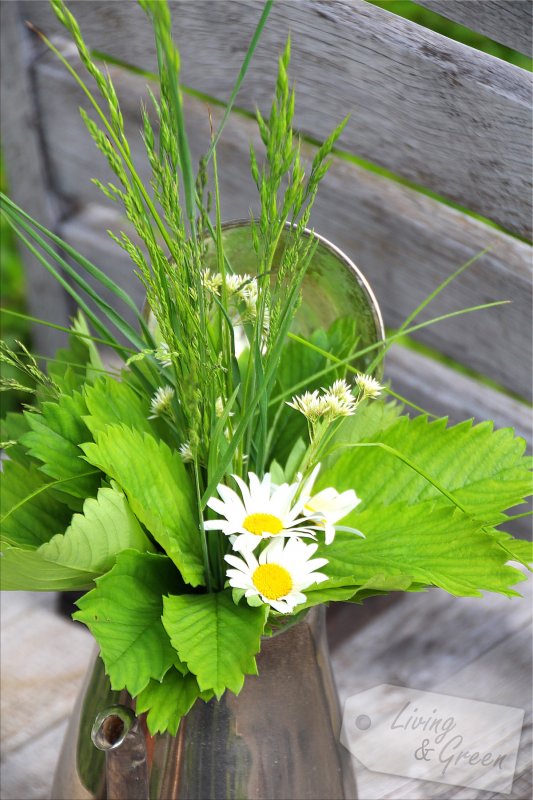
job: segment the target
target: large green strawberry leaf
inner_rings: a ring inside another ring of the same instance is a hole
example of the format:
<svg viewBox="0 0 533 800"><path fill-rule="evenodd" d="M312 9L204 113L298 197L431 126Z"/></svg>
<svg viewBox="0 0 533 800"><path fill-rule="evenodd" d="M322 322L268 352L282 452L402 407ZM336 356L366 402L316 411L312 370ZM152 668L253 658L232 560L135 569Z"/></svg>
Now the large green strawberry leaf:
<svg viewBox="0 0 533 800"><path fill-rule="evenodd" d="M350 601L359 602L362 596L370 596L378 594L387 594L394 591L420 591L420 584L415 583L410 575L376 573L360 586L355 586L355 576L349 576L347 585L334 586L335 579L331 578L327 581L305 590L306 602L297 606L295 613L322 603L333 601ZM325 558L328 552L328 548L324 548L322 552ZM329 574L327 565L320 571ZM341 584L347 578L345 576L340 579Z"/></svg>
<svg viewBox="0 0 533 800"><path fill-rule="evenodd" d="M85 398L89 414L84 420L94 437L108 425L117 424L123 424L138 431L150 433L151 427L148 420L149 410L149 404L146 398L141 399L138 393L124 381L119 381L109 376L105 376L96 381L93 386L87 386L85 392Z"/></svg>
<svg viewBox="0 0 533 800"><path fill-rule="evenodd" d="M112 570L96 580L96 588L84 595L77 603L79 610L72 616L87 625L101 648L101 655L113 689L120 690L126 688L134 697L145 688L151 679L160 681L176 659L176 653L162 624L163 600L162 595L183 588L179 575L171 561L164 555L137 552L129 550L119 554Z"/></svg>
<svg viewBox="0 0 533 800"><path fill-rule="evenodd" d="M177 566L186 582L196 586L204 582L204 571L198 522L196 518L193 486L179 454L172 450L163 442L122 425L112 425L100 432L97 444L90 443L83 446L87 459L117 481L126 494L133 511Z"/></svg>
<svg viewBox="0 0 533 800"><path fill-rule="evenodd" d="M153 547L133 513L123 493L115 487L99 489L97 498L90 498L85 501L82 514L75 514L70 525L64 534L58 534L40 547L38 553L47 561L87 572L88 582L112 568L118 553L124 550L153 551Z"/></svg>
<svg viewBox="0 0 533 800"><path fill-rule="evenodd" d="M242 688L245 674L257 674L255 656L259 649L268 609L265 605L253 608L244 604L235 606L230 590L198 595L176 595L164 598L163 623L172 643L180 658L196 676L201 690L213 690L218 699L227 688L237 694Z"/></svg>
<svg viewBox="0 0 533 800"><path fill-rule="evenodd" d="M2 555L0 561L1 590L45 591L78 590L90 588L91 578L86 571L47 561L42 556L38 550L29 550L10 546L1 542Z"/></svg>
<svg viewBox="0 0 533 800"><path fill-rule="evenodd" d="M445 506L431 502L415 505L396 504L368 508L356 516L358 528L366 535L364 539L347 532L338 531L332 545L320 547L321 553L329 562L322 570L330 579L319 586L323 592L329 587L353 586L361 587L378 575L395 580L403 580L409 576L413 583L438 586L457 596L479 596L482 590L494 591L510 596L518 594L510 586L524 579L522 572L506 564L510 557L494 537L489 536L479 523L450 505Z"/></svg>
<svg viewBox="0 0 533 800"><path fill-rule="evenodd" d="M520 503L531 491L532 486L527 459L523 457L526 442L516 437L511 429L493 430L490 421L475 426L469 421L448 428L444 419L429 423L425 417L402 418L369 441L379 442L397 451L442 488L449 492L467 513L487 524L494 525L504 520L506 510ZM416 504L434 498L450 503L430 481L391 452L380 447L366 446L338 450L337 460L330 461L317 482L317 489L330 485L341 491L353 487L362 501L347 523L357 527L356 517L365 509L375 509L394 503Z"/></svg>
<svg viewBox="0 0 533 800"><path fill-rule="evenodd" d="M55 535L65 530L72 516L72 511L52 495L50 486L55 486L57 482L51 481L33 465L26 467L16 461L4 461L2 476L0 482L0 506L2 515L0 522L2 537L7 544L25 549L33 549L48 541ZM90 466L85 463L86 471L90 470Z"/></svg>
<svg viewBox="0 0 533 800"><path fill-rule="evenodd" d="M25 448L20 444L21 437L30 430L28 422L23 413L8 412L5 417L0 418L0 439L2 443L13 442L15 444L9 444L6 449L10 460L14 460L23 465L27 466L34 461L27 453Z"/></svg>
<svg viewBox="0 0 533 800"><path fill-rule="evenodd" d="M91 438L90 433L82 418L87 411L84 398L76 392L71 395L62 395L57 402L47 402L42 404L42 414L30 413L25 415L32 430L21 437L21 443L27 447L30 455L42 462L40 469L46 474L56 479L75 478L62 485L62 491L79 498L86 498L95 495L101 479L99 473L91 474L79 445Z"/></svg>
<svg viewBox="0 0 533 800"><path fill-rule="evenodd" d="M136 714L147 712L146 720L150 734L163 733L167 731L174 736L177 731L181 719L192 707L194 703L200 695L200 690L195 676L190 673L183 675L176 668L172 667L161 681L151 680L144 690L136 697Z"/></svg>

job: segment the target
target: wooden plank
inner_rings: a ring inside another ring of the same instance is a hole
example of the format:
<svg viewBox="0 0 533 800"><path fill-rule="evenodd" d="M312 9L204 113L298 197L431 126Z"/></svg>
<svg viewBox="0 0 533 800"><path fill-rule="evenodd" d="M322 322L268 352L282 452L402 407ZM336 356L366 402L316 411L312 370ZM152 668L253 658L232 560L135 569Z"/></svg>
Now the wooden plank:
<svg viewBox="0 0 533 800"><path fill-rule="evenodd" d="M531 197L529 176L531 172L531 77L527 72L483 53L471 49L360 0L338 0L334 4L316 0L304 4L282 0L275 5L238 100L239 106L253 111L257 104L265 113L269 110L276 66L273 54L278 53L290 29L293 43L293 66L291 72L298 88L296 126L305 133L322 139L348 111L353 114L340 142L340 146L498 222L509 230L528 236L531 231ZM176 39L181 49L184 83L221 100L227 100L262 7L258 0L229 0L221 4L203 0L196 2L173 3ZM142 11L130 2L71 3L90 46L147 69L155 69L153 41ZM57 32L58 26L48 5L32 0L21 2L24 15L48 32Z"/></svg>
<svg viewBox="0 0 533 800"><path fill-rule="evenodd" d="M424 595L406 595L394 606L346 642L331 655L341 702L352 695L383 683L448 694L499 704L522 707L526 709L515 780L510 798L516 800L529 796L531 775L531 580L520 587L523 598L510 600L499 595L488 595L483 598L453 598L438 590L432 590ZM411 781L370 771L354 759L359 796L369 800L404 798L423 800L428 797L467 798L474 800L502 796L422 781ZM354 607L353 613L356 617L360 609Z"/></svg>
<svg viewBox="0 0 533 800"><path fill-rule="evenodd" d="M28 61L30 56L27 38L22 36L23 31L17 13L19 9L15 3L0 3L0 50L2 82L0 97L0 134L8 179L10 196L29 213L49 227L53 227L57 218L57 211L50 201L35 116L36 112L30 79ZM20 251L24 264L27 287L28 311L34 316L63 325L68 322L68 304L64 293L57 283L22 245ZM51 355L64 341L64 336L57 331L41 326L35 326L33 330L34 351L44 355Z"/></svg>
<svg viewBox="0 0 533 800"><path fill-rule="evenodd" d="M530 246L415 191L344 160L336 160L320 190L312 221L316 230L342 248L357 263L373 284L388 326L397 326L441 281L480 250L492 244L494 248L451 285L427 311L425 318L495 300L511 300L512 305L462 317L419 332L418 339L527 398L531 393L528 365L532 360ZM104 181L111 177L106 163L91 143L77 111L81 98L76 87L58 66L46 58L37 71L37 86L46 111L42 118L47 154L60 192L78 204L103 202L102 194L89 182L92 176ZM239 115L232 115L218 147L224 220L247 218L251 210L258 210L257 194L248 172L248 145L251 139L259 154L262 150L255 122ZM71 242L97 263L104 264L116 275L127 275L131 270L120 249L109 243L104 230L121 226L109 203L100 210L94 208L64 223L62 229ZM112 72L122 104L135 161L144 180L148 181L149 175L139 133L139 98L145 94L145 79L115 68ZM208 109L202 101L186 95L185 109L194 157L198 159L209 143ZM310 162L314 151L306 145L303 156ZM215 123L220 117L220 109L212 108Z"/></svg>
<svg viewBox="0 0 533 800"><path fill-rule="evenodd" d="M24 616L23 622L15 616L2 625L2 680L1 749L3 757L8 756L30 740L44 734L48 728L59 723L69 715L78 692L79 684L85 673L88 661L94 649L92 637L84 626L56 615L46 603L47 596L43 605L41 600L33 598ZM2 606L10 606L11 594L7 591L2 598ZM46 646L51 642L55 656L52 662Z"/></svg>
<svg viewBox="0 0 533 800"><path fill-rule="evenodd" d="M453 20L498 42L531 57L532 46L533 8L529 0L467 0L417 0L417 4L425 7L449 19Z"/></svg>
<svg viewBox="0 0 533 800"><path fill-rule="evenodd" d="M531 796L533 773L531 769L532 719L530 702L531 696L527 683L532 678L531 651L532 638L530 625L526 625L515 632L510 634L498 644L438 685L435 690L446 695L452 695L515 707L528 704L523 726L512 791L509 797L519 799ZM407 781L400 787L395 786L396 796L424 800L429 796L438 796L439 785L431 782ZM471 790L468 795L469 800L501 800L501 793ZM464 787L447 787L447 800L464 798Z"/></svg>
<svg viewBox="0 0 533 800"><path fill-rule="evenodd" d="M68 716L59 722L51 725L41 735L30 739L17 750L3 758L2 767L2 800L49 800L52 796L52 788L55 768L58 758L60 744L65 734L68 723Z"/></svg>
<svg viewBox="0 0 533 800"><path fill-rule="evenodd" d="M488 419L493 420L496 428L512 426L517 435L525 439L531 448L533 441L533 422L530 406L514 399L505 394L434 359L408 348L397 345L393 345L385 360L385 378L392 382L392 388L430 413L439 416L448 416L452 424L471 418L478 422Z"/></svg>

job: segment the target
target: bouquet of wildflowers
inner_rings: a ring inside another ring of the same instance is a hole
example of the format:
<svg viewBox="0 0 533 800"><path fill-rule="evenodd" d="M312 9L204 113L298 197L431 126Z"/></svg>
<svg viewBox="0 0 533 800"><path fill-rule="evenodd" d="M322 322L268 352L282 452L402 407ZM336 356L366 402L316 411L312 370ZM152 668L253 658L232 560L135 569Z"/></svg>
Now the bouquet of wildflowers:
<svg viewBox="0 0 533 800"><path fill-rule="evenodd" d="M114 86L87 49L76 21L61 0L52 0L54 11L76 43L83 65L97 84L98 99L70 63L46 40L84 91L94 116L81 112L91 136L117 178L99 186L108 199L123 206L130 227L110 235L129 255L147 296L144 311L101 270L3 196L2 212L22 241L72 296L81 309L70 330L69 343L42 372L34 356L3 348L2 359L17 366L20 378L5 383L33 395L23 411L2 420L6 457L2 486L2 573L4 589L85 590L75 616L94 633L113 689L130 691L152 732L174 731L194 702L241 690L246 675L254 674L262 637L273 635L315 605L336 600L360 602L367 596L393 591L423 591L435 585L457 596L475 596L486 590L511 595L524 574L507 562L527 563L528 547L499 528L531 489L523 442L509 430L494 431L491 422L447 427L446 421L405 415L392 390L380 384L380 365L388 340L362 346L358 316L344 315L302 337L294 329L305 305L305 279L320 241L308 228L312 205L343 122L318 149L312 164L305 169L292 125L295 98L287 76L291 45L282 52L270 117L256 116L265 152L250 151L250 168L261 200L261 214L248 225L250 259L242 268L227 247L218 182L217 144L225 119L196 171L191 163L179 81L179 54L172 40L170 13L165 2L139 1L153 24L159 67L158 89L143 112L143 138L152 173L151 185L145 185L134 166ZM267 3L228 107L228 114L271 5ZM113 368L103 361L99 345L116 354ZM104 299L103 290L115 296L113 306Z"/></svg>

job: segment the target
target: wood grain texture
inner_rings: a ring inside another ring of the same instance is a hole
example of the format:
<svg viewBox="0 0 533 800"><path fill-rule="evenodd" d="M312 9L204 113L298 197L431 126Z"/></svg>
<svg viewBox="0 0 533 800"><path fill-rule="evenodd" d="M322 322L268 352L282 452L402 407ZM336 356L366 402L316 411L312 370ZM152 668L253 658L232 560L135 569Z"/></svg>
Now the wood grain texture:
<svg viewBox="0 0 533 800"><path fill-rule="evenodd" d="M53 776L64 732L94 647L94 641L85 628L59 617L55 612L57 597L54 593L3 592L1 606L1 671L2 683L0 728L1 732L0 747L2 765L1 800L47 800L50 796Z"/></svg>
<svg viewBox="0 0 533 800"><path fill-rule="evenodd" d="M531 161L531 76L523 70L448 39L361 0L308 0L301 2L282 0L275 4L237 103L252 112L258 105L265 113L270 105L276 67L273 54L278 53L291 30L293 57L291 72L297 84L296 127L315 138L324 138L347 113L353 114L340 141L340 147L372 161L473 210L526 237L531 233L530 165ZM182 52L183 83L224 101L228 98L263 5L257 0L228 0L222 3L203 1L173 3L176 40ZM112 2L71 3L90 46L147 69L156 68L152 36L142 11L134 4L120 0ZM49 33L59 30L48 4L27 0L21 4L24 15Z"/></svg>
<svg viewBox="0 0 533 800"><path fill-rule="evenodd" d="M533 8L529 0L464 0L417 0L418 5L423 6L447 18L460 23L473 30L483 34L489 38L531 57L532 43Z"/></svg>
<svg viewBox="0 0 533 800"><path fill-rule="evenodd" d="M338 159L334 162L320 190L312 220L315 229L342 248L358 264L375 289L388 326L397 326L446 277L483 248L493 244L493 249L448 288L425 313L425 319L468 306L504 299L512 301L512 305L461 317L418 332L420 340L521 395L529 398L531 389L528 367L532 359L530 246L411 189L370 172L350 162ZM94 176L105 182L110 176L107 165L89 139L77 110L83 98L64 71L48 58L38 65L36 86L44 102L43 127L47 152L59 191L75 206L91 203L101 204L63 224L64 234L89 257L126 279L132 270L120 250L106 238L105 229L120 226L113 207L89 181ZM260 154L262 150L254 120L233 114L219 145L223 220L247 218L251 210L258 211L257 193L248 173L248 152L250 140ZM139 132L139 104L145 93L146 80L114 67L112 73L120 97L136 163L144 180L150 179ZM185 96L185 110L194 158L198 158L209 144L208 108L201 100ZM304 157L310 162L314 148L304 147ZM212 108L215 124L220 117L220 109Z"/></svg>
<svg viewBox="0 0 533 800"><path fill-rule="evenodd" d="M0 97L0 133L11 197L29 213L53 229L57 218L57 210L50 201L38 134L36 109L29 72L29 61L31 54L28 48L29 43L23 33L16 3L1 2L0 7L0 54L2 79ZM28 310L31 315L65 325L68 320L68 304L64 294L55 281L25 248L21 245L20 252L23 259L28 290ZM34 329L34 340L39 342L38 353L50 356L63 341L63 337L55 330L39 326Z"/></svg>
<svg viewBox="0 0 533 800"><path fill-rule="evenodd" d="M526 709L513 790L508 798L519 800L531 795L531 581L519 585L523 597L511 600L493 594L482 598L453 598L436 589L422 595L406 595L394 606L332 653L332 663L341 701L366 689L385 683ZM412 781L369 771L356 760L355 765L359 795L367 800L408 798L412 800L439 798L470 800L502 800L503 795L422 781ZM358 615L358 608L354 606L353 614Z"/></svg>
<svg viewBox="0 0 533 800"><path fill-rule="evenodd" d="M394 344L385 358L385 378L391 381L392 388L430 413L439 416L447 416L452 424L470 418L477 422L492 419L496 428L512 426L517 436L522 436L531 448L533 444L533 421L530 407L485 384L459 372L438 361L411 349ZM526 521L528 528L532 527L530 521Z"/></svg>

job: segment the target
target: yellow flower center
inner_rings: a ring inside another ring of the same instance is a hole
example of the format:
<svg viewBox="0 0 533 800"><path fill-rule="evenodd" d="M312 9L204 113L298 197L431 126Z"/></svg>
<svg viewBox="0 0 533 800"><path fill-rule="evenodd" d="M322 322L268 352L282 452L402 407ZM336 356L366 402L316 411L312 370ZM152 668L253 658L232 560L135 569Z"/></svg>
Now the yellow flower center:
<svg viewBox="0 0 533 800"><path fill-rule="evenodd" d="M284 527L283 522L276 516L266 513L255 513L247 516L243 522L243 526L246 530L255 535L261 536L262 533L278 534Z"/></svg>
<svg viewBox="0 0 533 800"><path fill-rule="evenodd" d="M259 565L255 570L252 576L252 580L254 585L263 596L270 600L277 600L285 596L291 591L293 584L290 573L284 568L276 564L270 563L269 564Z"/></svg>

